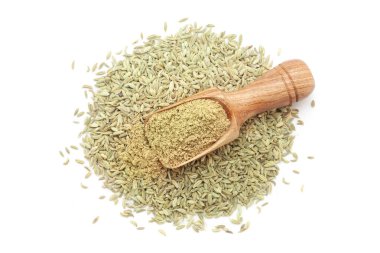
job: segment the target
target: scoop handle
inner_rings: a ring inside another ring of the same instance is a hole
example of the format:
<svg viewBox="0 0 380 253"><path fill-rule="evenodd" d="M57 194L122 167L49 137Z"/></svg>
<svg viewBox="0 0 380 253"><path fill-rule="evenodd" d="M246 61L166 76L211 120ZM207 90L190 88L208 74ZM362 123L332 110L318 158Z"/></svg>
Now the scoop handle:
<svg viewBox="0 0 380 253"><path fill-rule="evenodd" d="M315 85L313 77L311 72L307 65L301 60L290 60L282 63L267 72L259 78L241 89L226 94L228 104L233 108L230 108L234 113L239 125L243 124L247 119L257 114L265 111L290 105L308 96L313 90Z"/></svg>

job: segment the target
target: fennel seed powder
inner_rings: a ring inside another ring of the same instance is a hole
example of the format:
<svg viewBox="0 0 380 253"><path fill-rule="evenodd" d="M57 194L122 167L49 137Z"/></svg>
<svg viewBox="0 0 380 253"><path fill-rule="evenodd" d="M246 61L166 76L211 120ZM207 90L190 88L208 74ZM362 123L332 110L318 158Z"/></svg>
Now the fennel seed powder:
<svg viewBox="0 0 380 253"><path fill-rule="evenodd" d="M165 111L159 113L153 114L146 124L146 136L151 147L157 155L163 165L170 168L175 167L197 155L208 148L222 136L230 126L230 122L224 109L219 103L210 99L197 99L180 105Z"/></svg>

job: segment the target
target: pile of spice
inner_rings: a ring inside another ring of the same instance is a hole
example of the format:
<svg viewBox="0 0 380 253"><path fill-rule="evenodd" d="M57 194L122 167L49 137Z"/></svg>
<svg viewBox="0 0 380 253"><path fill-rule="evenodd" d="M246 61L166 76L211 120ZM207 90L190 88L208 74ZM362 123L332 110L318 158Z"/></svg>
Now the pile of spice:
<svg viewBox="0 0 380 253"><path fill-rule="evenodd" d="M149 142L150 146L157 155L162 164L166 167L172 168L177 166L197 155L208 148L220 138L230 126L230 122L224 109L218 102L208 99L198 99L180 105L168 110L158 113L152 115L146 124L145 130L145 134Z"/></svg>
<svg viewBox="0 0 380 253"><path fill-rule="evenodd" d="M294 138L292 134L294 127L292 119L297 116L298 111L287 107L263 113L245 122L237 139L200 159L174 170L164 168L159 161L156 152L166 153L155 146L155 141L164 141L165 148L171 152L177 152L176 162L187 158L186 145L175 151L176 143L166 136L178 136L180 132L171 132L161 131L155 127L165 122L167 117L179 117L180 124L185 124L186 118L179 116L188 114L194 124L205 124L197 120L198 114L189 112L185 103L181 109L188 112L181 114L163 114L151 123L153 134L148 134L153 147L153 151L144 135L144 119L149 114L210 87L216 87L225 91L232 91L243 87L256 79L271 68L271 62L262 47L242 46L242 37L231 34L213 32L213 24L203 27L196 24L182 26L175 34L164 37L157 35L149 35L140 45L136 45L132 53L123 50L111 57L111 52L106 56L107 61L87 69L98 70L94 88L88 84L83 87L93 95L89 104L85 126L81 133L84 152L90 168L104 182L104 186L115 194L110 198L114 201L121 200L124 209L121 216L132 217L134 212L146 211L154 216L150 221L160 223L172 222L178 229L191 226L196 232L205 228L205 218L228 216L242 206L247 207L262 200L271 190L279 169L277 165L290 151ZM215 136L208 140L199 140L200 149L204 148L217 138L229 126L224 114L218 118L217 124L209 124L210 129L217 129ZM200 137L201 133L194 128L186 138ZM222 113L214 103L211 116ZM242 221L241 214L233 223L239 225ZM229 232L223 225L214 230ZM241 231L247 230L249 223L242 224ZM198 101L203 108L209 101Z"/></svg>

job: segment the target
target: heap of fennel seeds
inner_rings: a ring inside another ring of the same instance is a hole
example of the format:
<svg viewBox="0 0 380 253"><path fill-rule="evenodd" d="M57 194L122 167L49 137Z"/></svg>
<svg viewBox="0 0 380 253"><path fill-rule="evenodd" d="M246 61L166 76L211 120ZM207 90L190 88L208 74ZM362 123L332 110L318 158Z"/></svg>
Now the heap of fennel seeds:
<svg viewBox="0 0 380 253"><path fill-rule="evenodd" d="M172 222L178 227L183 227L183 223L187 222L197 230L204 229L204 218L226 216L231 215L238 205L247 206L261 200L271 191L275 177L278 173L278 164L290 151L294 137L292 135L294 128L292 121L297 112L287 107L263 113L249 120L242 126L240 136L234 141L200 159L174 171L163 168L152 156L141 132L144 116L184 98L211 87L216 87L225 91L232 91L243 87L257 78L271 68L271 63L263 48L241 47L241 36L237 39L236 35L221 33L217 34L212 31L212 26L201 27L195 24L182 27L175 34L162 38L157 35L149 35L143 45L134 47L133 53L124 53L121 60L113 59L110 67L103 65L103 69L95 80L95 87L82 134L82 146L85 152L85 156L95 174L104 180L104 186L120 196L123 200L123 207L135 210L149 209L153 216L152 221L159 223ZM193 216L198 217L198 221L193 221ZM134 156L139 149L139 156Z"/></svg>

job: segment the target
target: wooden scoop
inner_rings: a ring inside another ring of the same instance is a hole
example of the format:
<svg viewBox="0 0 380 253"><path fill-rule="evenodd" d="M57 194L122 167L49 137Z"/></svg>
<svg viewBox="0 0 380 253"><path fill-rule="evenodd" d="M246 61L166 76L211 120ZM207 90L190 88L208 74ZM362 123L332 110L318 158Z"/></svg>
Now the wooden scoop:
<svg viewBox="0 0 380 253"><path fill-rule="evenodd" d="M314 90L314 80L311 72L307 65L302 60L290 60L280 64L267 72L259 78L241 89L231 92L225 92L215 88L210 88L157 111L154 113L159 113L190 101L198 99L211 99L220 103L224 108L231 123L229 128L220 139L207 149L185 162L174 167L164 166L173 169L184 165L199 158L220 147L236 139L239 135L240 128L245 121L253 116L265 111L290 105L308 96ZM147 116L146 123L153 114Z"/></svg>

